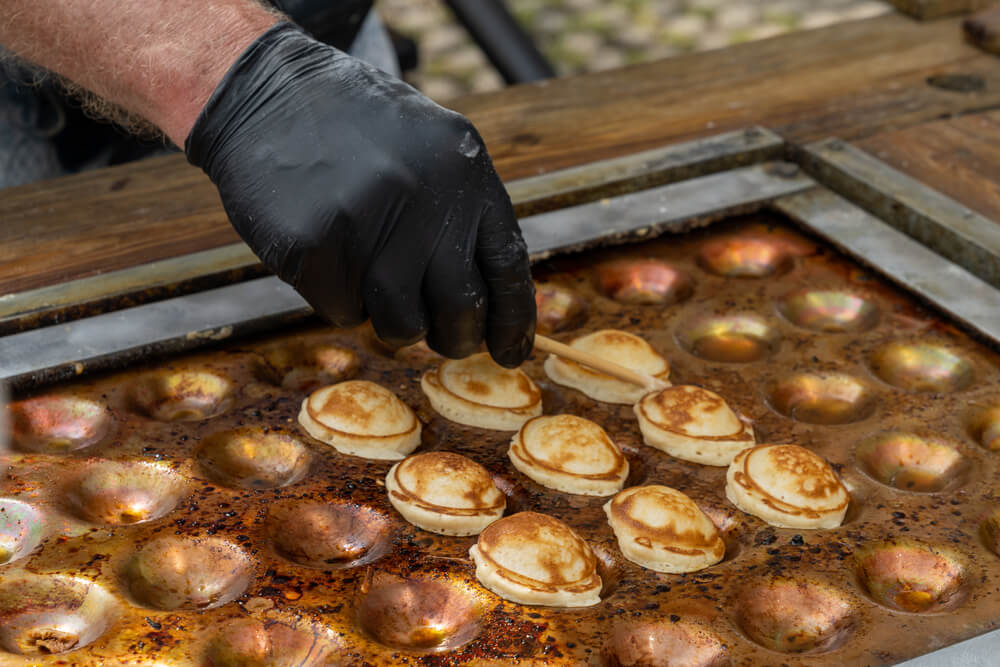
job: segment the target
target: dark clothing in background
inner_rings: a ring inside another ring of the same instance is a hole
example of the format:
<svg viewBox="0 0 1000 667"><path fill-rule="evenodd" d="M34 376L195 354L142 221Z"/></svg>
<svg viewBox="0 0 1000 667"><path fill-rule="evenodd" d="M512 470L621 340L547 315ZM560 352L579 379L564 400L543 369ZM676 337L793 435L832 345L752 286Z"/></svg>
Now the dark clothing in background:
<svg viewBox="0 0 1000 667"><path fill-rule="evenodd" d="M270 4L288 15L298 24L320 41L345 51L352 44L360 29L362 23L373 5L373 0L269 0Z"/></svg>

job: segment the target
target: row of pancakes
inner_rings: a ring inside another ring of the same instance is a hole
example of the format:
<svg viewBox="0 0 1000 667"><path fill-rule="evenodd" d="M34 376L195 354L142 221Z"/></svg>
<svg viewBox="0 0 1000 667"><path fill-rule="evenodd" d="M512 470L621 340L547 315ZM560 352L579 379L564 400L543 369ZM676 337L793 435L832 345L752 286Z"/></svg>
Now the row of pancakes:
<svg viewBox="0 0 1000 667"><path fill-rule="evenodd" d="M622 489L629 474L628 461L618 446L598 424L572 415L541 416L541 391L523 371L502 369L482 353L462 360L449 360L423 377L421 385L435 411L453 422L498 430L517 430L507 453L514 468L539 484L568 493L613 497L604 508L623 554L641 566L664 572L691 572L721 561L726 549L715 525L688 496L662 485ZM841 524L850 497L830 466L812 452L793 445L754 445L753 430L717 394L695 386L674 386L646 396L641 389L563 359L550 357L543 366L550 379L601 401L633 405L645 443L678 458L707 465L728 466L726 495L735 506L780 527L827 528ZM505 499L486 470L472 460L451 452L432 452L407 458L393 466L385 479L390 501L403 517L420 528L447 535L481 535L470 551L481 583L504 597L525 604L579 606L597 603L601 584L592 550L571 528L551 517L527 511L504 518ZM310 435L349 454L379 459L402 459L420 444L420 423L413 411L390 391L372 382L352 381L319 389L304 401L299 420ZM666 380L670 365L642 339L622 331L600 331L574 340L571 345Z"/></svg>
<svg viewBox="0 0 1000 667"><path fill-rule="evenodd" d="M487 470L473 460L455 453L435 451L408 457L391 468L385 481L390 502L408 522L433 533L458 536L479 535L478 542L469 549L480 582L506 599L529 605L584 606L598 602L602 584L597 568L597 558L588 544L567 525L551 516L524 511L504 518L506 499ZM715 525L689 497L669 487L649 485L621 490L603 507L625 557L646 568L669 573L693 572L721 561L726 547Z"/></svg>
<svg viewBox="0 0 1000 667"><path fill-rule="evenodd" d="M634 405L646 443L681 459L709 465L727 465L738 452L755 442L751 425L739 419L720 396L696 386L677 386L644 396L644 389L552 355L544 362L547 375L556 383L576 389L599 401ZM378 459L400 459L420 443L419 422L411 410L388 390L369 382L354 381L322 388L310 395L303 404L300 419L310 434L346 453ZM541 390L523 371L501 368L484 353L459 360L448 360L422 377L421 386L432 407L445 418L460 424L495 430L515 431L542 414ZM668 380L669 363L641 338L625 332L604 330L575 339L570 346L613 360L623 366Z"/></svg>

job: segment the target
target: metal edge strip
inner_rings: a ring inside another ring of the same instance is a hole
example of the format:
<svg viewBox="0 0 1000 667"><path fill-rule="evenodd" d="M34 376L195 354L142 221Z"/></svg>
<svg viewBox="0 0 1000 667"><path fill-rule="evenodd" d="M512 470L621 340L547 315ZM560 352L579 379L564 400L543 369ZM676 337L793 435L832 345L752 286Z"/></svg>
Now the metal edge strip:
<svg viewBox="0 0 1000 667"><path fill-rule="evenodd" d="M239 243L224 246L54 285L0 296L0 335L30 328L37 323L50 323L56 317L65 320L96 313L106 304L131 297L132 303L151 300L215 286L242 278L256 266L262 271L257 258L245 244Z"/></svg>
<svg viewBox="0 0 1000 667"><path fill-rule="evenodd" d="M65 322L112 309L135 305L261 275L264 271L258 260L245 244L238 243L24 292L0 296L0 336L58 322ZM510 182L507 186L519 217L574 204L756 163L782 155L786 145L780 136L764 128L753 127L745 129L632 154Z"/></svg>
<svg viewBox="0 0 1000 667"><path fill-rule="evenodd" d="M1000 344L1000 291L962 267L940 255L832 191L820 187L778 199L770 205L777 210L826 240L843 252L949 315L960 324L995 346Z"/></svg>
<svg viewBox="0 0 1000 667"><path fill-rule="evenodd" d="M863 150L837 139L828 139L804 147L801 155L804 168L827 187L850 199L886 222L996 287L1000 287L1000 225L907 175L889 166Z"/></svg>
<svg viewBox="0 0 1000 667"><path fill-rule="evenodd" d="M521 221L522 231L533 261L539 261L548 257L602 245L619 244L656 235L667 230L678 232L709 223L717 218L752 209L770 200L812 187L816 184L792 163L772 162L727 171L528 217Z"/></svg>
<svg viewBox="0 0 1000 667"><path fill-rule="evenodd" d="M0 338L0 378L20 390L90 372L119 366L141 358L184 351L246 331L261 331L310 314L306 302L289 286L272 276L234 284ZM684 231L694 221L736 210L754 210L767 200L812 187L814 183L790 163L768 163L650 189L618 198L525 218L522 222L531 255L537 260L555 253L650 236L667 230Z"/></svg>
<svg viewBox="0 0 1000 667"><path fill-rule="evenodd" d="M120 366L146 358L185 351L243 334L266 330L307 317L313 311L292 287L272 275L82 319L73 322L41 328L0 338L0 384L5 380L16 390L64 380L90 372Z"/></svg>
<svg viewBox="0 0 1000 667"><path fill-rule="evenodd" d="M509 193L521 216L534 214L564 206L568 197L573 196L572 204L581 203L583 198L596 199L679 181L783 157L786 143L778 134L757 126L671 145L514 181L507 185Z"/></svg>

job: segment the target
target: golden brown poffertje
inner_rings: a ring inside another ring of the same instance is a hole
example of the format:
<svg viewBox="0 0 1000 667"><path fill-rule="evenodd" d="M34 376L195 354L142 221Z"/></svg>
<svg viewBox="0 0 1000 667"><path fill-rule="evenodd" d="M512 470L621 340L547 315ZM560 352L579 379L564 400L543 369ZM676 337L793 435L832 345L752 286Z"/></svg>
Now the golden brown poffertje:
<svg viewBox="0 0 1000 667"><path fill-rule="evenodd" d="M808 529L833 528L841 525L850 501L850 494L829 464L813 452L797 445L760 445L738 453L727 470L726 497L740 509L778 527Z"/></svg>
<svg viewBox="0 0 1000 667"><path fill-rule="evenodd" d="M619 447L599 425L587 419L572 415L539 416L525 423L511 441L508 456L516 469L539 484L556 490L574 494L604 496L614 494L622 488L629 473L629 463Z"/></svg>
<svg viewBox="0 0 1000 667"><path fill-rule="evenodd" d="M421 380L421 386L433 409L450 421L480 428L505 431L515 431L527 420L542 414L541 392L536 384L521 370L504 368L495 363L487 353L481 353L459 360L447 360L438 368L426 373Z"/></svg>
<svg viewBox="0 0 1000 667"><path fill-rule="evenodd" d="M533 512L521 512L494 522L481 533L476 544L471 547L469 553L476 565L476 577L484 586L506 599L520 604L562 607L580 607L598 604L603 583L597 572L597 559L589 545L566 524L550 516Z"/></svg>
<svg viewBox="0 0 1000 667"><path fill-rule="evenodd" d="M304 400L299 415L299 422L308 434L320 441L330 445L342 453L373 459L399 460L414 450L421 442L421 425L415 413L391 391L373 382L357 380L344 382L318 389Z"/></svg>
<svg viewBox="0 0 1000 667"><path fill-rule="evenodd" d="M618 540L619 547L625 557L645 568L664 573L681 573L697 571L718 563L725 556L725 545L716 527L705 513L685 494L672 488L659 485L630 487L620 492L604 506L608 521Z"/></svg>
<svg viewBox="0 0 1000 667"><path fill-rule="evenodd" d="M647 374L667 383L670 370L669 363L644 340L636 335L621 330L602 330L573 339L569 346L611 361L630 370ZM575 389L594 399L602 402L632 405L647 392L645 388L620 380L570 360L551 355L544 362L545 372L553 382Z"/></svg>
<svg viewBox="0 0 1000 667"><path fill-rule="evenodd" d="M496 486L489 472L473 460L453 452L436 451L411 456L392 466L385 479L389 501L406 520L420 528L443 535L466 536L478 534L488 525L502 516L506 507L506 498Z"/></svg>
<svg viewBox="0 0 1000 667"><path fill-rule="evenodd" d="M705 389L689 385L676 385L643 397L634 408L645 443L682 460L713 466L727 466L739 452L755 443L753 427L739 418L720 395Z"/></svg>

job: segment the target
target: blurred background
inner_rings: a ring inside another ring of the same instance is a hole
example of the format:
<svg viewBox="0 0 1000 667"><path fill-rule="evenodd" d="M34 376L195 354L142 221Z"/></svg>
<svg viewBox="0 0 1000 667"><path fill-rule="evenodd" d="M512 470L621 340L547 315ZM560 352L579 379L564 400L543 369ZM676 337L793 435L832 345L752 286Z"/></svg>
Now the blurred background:
<svg viewBox="0 0 1000 667"><path fill-rule="evenodd" d="M732 44L775 36L789 31L820 27L850 20L866 18L890 11L889 4L878 0L506 0L510 10L550 62L558 75L604 70L690 52L724 47ZM395 32L412 40L418 48L420 67L406 74L406 78L435 100L444 101L463 94L500 89L505 83L442 1L434 0L377 0L377 7L383 19Z"/></svg>

